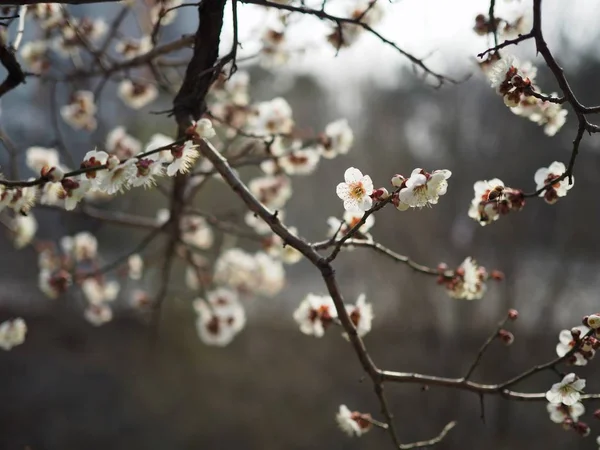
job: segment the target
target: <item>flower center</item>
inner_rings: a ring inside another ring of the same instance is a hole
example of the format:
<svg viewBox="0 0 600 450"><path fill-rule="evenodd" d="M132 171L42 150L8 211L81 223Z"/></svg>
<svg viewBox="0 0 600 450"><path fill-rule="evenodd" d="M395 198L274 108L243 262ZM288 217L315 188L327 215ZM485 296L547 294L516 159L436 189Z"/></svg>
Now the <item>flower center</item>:
<svg viewBox="0 0 600 450"><path fill-rule="evenodd" d="M350 194L353 198L358 199L362 198L366 195L366 191L364 187L362 182L355 182L350 185Z"/></svg>

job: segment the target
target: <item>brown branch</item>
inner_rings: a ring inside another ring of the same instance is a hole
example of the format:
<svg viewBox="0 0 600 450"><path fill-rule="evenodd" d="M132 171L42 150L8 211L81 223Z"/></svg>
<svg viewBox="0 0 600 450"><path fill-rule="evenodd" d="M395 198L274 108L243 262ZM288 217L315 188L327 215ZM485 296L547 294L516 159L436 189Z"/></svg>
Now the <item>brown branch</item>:
<svg viewBox="0 0 600 450"><path fill-rule="evenodd" d="M508 315L502 320L501 320L483 344L477 354L474 360L467 371L463 379L465 381L469 379L475 370L478 366L484 354L491 344L498 336L499 331L501 330L509 319Z"/></svg>
<svg viewBox="0 0 600 450"><path fill-rule="evenodd" d="M0 85L0 97L1 97L11 90L15 88L22 83L25 83L25 75L12 49L7 46L2 36L0 36L0 63L4 66L7 71L7 75L4 81Z"/></svg>
<svg viewBox="0 0 600 450"><path fill-rule="evenodd" d="M259 5L276 9L282 10L314 16L321 19L334 22L338 27L342 24L351 24L359 26L370 33L377 38L383 43L392 47L417 67L421 68L425 73L434 77L440 86L443 82L458 83L458 81L436 72L431 69L425 64L423 60L405 51L392 41L386 38L366 23L358 19L335 16L328 14L322 9L313 9L303 6L295 6L284 3L278 3L267 0L238 0L243 3Z"/></svg>

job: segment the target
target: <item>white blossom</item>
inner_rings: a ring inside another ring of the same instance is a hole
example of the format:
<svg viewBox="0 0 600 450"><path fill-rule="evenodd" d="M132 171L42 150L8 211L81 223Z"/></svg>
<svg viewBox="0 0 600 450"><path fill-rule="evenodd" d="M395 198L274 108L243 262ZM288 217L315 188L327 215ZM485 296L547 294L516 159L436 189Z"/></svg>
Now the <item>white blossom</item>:
<svg viewBox="0 0 600 450"><path fill-rule="evenodd" d="M92 131L96 128L97 124L95 117L97 109L94 100L94 94L90 91L81 90L74 93L71 100L71 103L61 107L60 112L61 116L65 122L75 129L84 129L88 131Z"/></svg>
<svg viewBox="0 0 600 450"><path fill-rule="evenodd" d="M250 132L262 135L279 134L288 134L292 131L294 124L292 116L292 110L288 102L283 97L278 97L269 101L258 103L252 107L254 114L250 116L248 123Z"/></svg>
<svg viewBox="0 0 600 450"><path fill-rule="evenodd" d="M413 170L412 175L405 181L405 187L401 189L398 196L400 203L407 205L414 208L421 208L433 204L437 204L439 196L446 194L448 184L446 180L451 176L450 170L437 170L430 174L426 173L423 169L418 168Z"/></svg>
<svg viewBox="0 0 600 450"><path fill-rule="evenodd" d="M248 183L248 188L257 199L264 205L269 208L276 209L282 208L291 196L292 192L290 179L286 176L282 175L276 176L266 176L253 179Z"/></svg>
<svg viewBox="0 0 600 450"><path fill-rule="evenodd" d="M105 170L98 186L99 190L107 194L112 195L120 193L129 188L132 182L137 176L138 170L136 166L137 159L130 159L118 164L113 170Z"/></svg>
<svg viewBox="0 0 600 450"><path fill-rule="evenodd" d="M144 36L138 39L130 38L125 38L121 40L116 43L115 48L116 52L129 59L148 53L152 48L152 42L150 36Z"/></svg>
<svg viewBox="0 0 600 450"><path fill-rule="evenodd" d="M141 143L132 136L126 133L125 127L120 126L116 127L107 134L105 146L108 153L113 154L121 160L129 159L141 151Z"/></svg>
<svg viewBox="0 0 600 450"><path fill-rule="evenodd" d="M536 190L542 189L548 183L564 174L566 171L565 165L561 162L554 161L548 168L541 168L537 170L534 176L534 179L536 183ZM572 175L571 178L570 183L568 177L561 181L553 183L551 187L546 190L551 192L550 196L547 192L541 192L538 196L544 197L548 203L553 203L560 197L566 196L568 191L574 186L574 178Z"/></svg>
<svg viewBox="0 0 600 450"><path fill-rule="evenodd" d="M585 412L585 408L583 404L579 402L577 402L569 406L563 404L559 404L547 403L546 407L548 412L550 416L550 420L555 423L560 424L564 423L566 419L570 419L577 423L580 416L582 416Z"/></svg>
<svg viewBox="0 0 600 450"><path fill-rule="evenodd" d="M0 325L0 347L6 351L10 350L14 347L24 343L27 330L27 326L25 322L22 318L16 318L16 319L4 321Z"/></svg>
<svg viewBox="0 0 600 450"><path fill-rule="evenodd" d="M354 142L354 134L346 119L341 119L327 125L324 132L320 137L320 146L319 146L321 153L324 158L331 159L341 154L347 154Z"/></svg>
<svg viewBox="0 0 600 450"><path fill-rule="evenodd" d="M207 249L211 247L214 241L214 236L211 228L204 217L198 216L193 216L187 215L182 217L180 224L182 235L181 237L184 242L200 249Z"/></svg>
<svg viewBox="0 0 600 450"><path fill-rule="evenodd" d="M184 0L162 0L156 3L150 10L151 23L153 24L157 23L158 19L161 18L161 26L172 24L175 19L177 15L178 9L174 9L182 4Z"/></svg>
<svg viewBox="0 0 600 450"><path fill-rule="evenodd" d="M488 201L488 196L496 187L504 187L504 183L499 179L495 178L490 180L477 181L474 185L474 197L468 212L468 216L476 220L483 226L498 219L500 215L498 211L498 206L496 202Z"/></svg>
<svg viewBox="0 0 600 450"><path fill-rule="evenodd" d="M58 167L60 164L58 151L54 149L35 146L27 148L26 153L26 165L37 174L39 174L45 166L50 167Z"/></svg>
<svg viewBox="0 0 600 450"><path fill-rule="evenodd" d="M352 167L345 171L344 177L346 182L338 184L336 191L338 197L342 199L344 203L344 207L347 211L354 212L363 212L369 210L372 206L373 202L370 196L373 191L373 184L371 178L367 175L363 176L362 171Z"/></svg>
<svg viewBox="0 0 600 450"><path fill-rule="evenodd" d="M118 91L118 95L126 105L133 109L140 109L152 102L158 97L158 90L152 83L136 82L126 79L119 84Z"/></svg>
<svg viewBox="0 0 600 450"><path fill-rule="evenodd" d="M18 215L12 221L13 241L16 248L22 248L31 243L37 231L38 227L37 221L32 214L26 216Z"/></svg>
<svg viewBox="0 0 600 450"><path fill-rule="evenodd" d="M30 41L22 45L20 53L22 60L28 69L37 74L44 72L47 68L49 64L49 61L47 57L48 45L46 41L40 40L36 40L34 41Z"/></svg>
<svg viewBox="0 0 600 450"><path fill-rule="evenodd" d="M326 296L321 296L310 293L303 300L293 314L293 318L300 327L300 331L305 334L317 337L323 337L326 328L332 321L338 317L332 297Z"/></svg>
<svg viewBox="0 0 600 450"><path fill-rule="evenodd" d="M167 176L173 176L179 173L187 173L193 165L199 156L199 153L195 144L190 139L183 144L171 150L174 159L167 168Z"/></svg>
<svg viewBox="0 0 600 450"><path fill-rule="evenodd" d="M556 347L556 352L559 357L562 357L572 350L574 346L579 343L573 338L572 330L579 332L580 336L585 336L589 332L589 328L582 325L575 327L571 330L562 330L559 334L559 342ZM581 352L577 351L572 355L576 358L572 363L577 366L583 366L587 365L588 359L584 357ZM589 351L593 356L593 349Z"/></svg>
<svg viewBox="0 0 600 450"><path fill-rule="evenodd" d="M194 308L198 315L196 324L198 333L201 340L208 345L223 346L228 345L239 332L244 328L246 321L245 311L239 300L236 292L225 288L219 288L215 290L208 292L206 300L198 299L194 301Z"/></svg>
<svg viewBox="0 0 600 450"><path fill-rule="evenodd" d="M359 437L371 429L370 416L367 414L362 414L358 412L353 412L348 409L346 405L340 405L336 418L338 425L343 432L352 437Z"/></svg>
<svg viewBox="0 0 600 450"><path fill-rule="evenodd" d="M372 304L366 302L366 294L360 294L355 305L346 305L346 310L350 318L356 329L358 336L361 337L365 336L371 330L373 317L374 317L372 308ZM345 332L344 335L347 339L347 335Z"/></svg>
<svg viewBox="0 0 600 450"><path fill-rule="evenodd" d="M484 267L478 265L476 261L470 257L467 257L455 272L454 277L446 282L447 293L450 297L458 299L474 300L481 299L487 290L486 282L488 275Z"/></svg>
<svg viewBox="0 0 600 450"><path fill-rule="evenodd" d="M571 406L578 402L581 396L581 392L585 387L586 381L577 377L574 373L567 374L561 382L553 384L552 388L546 392L546 399L552 404L563 404L567 406Z"/></svg>
<svg viewBox="0 0 600 450"><path fill-rule="evenodd" d="M150 188L156 184L155 177L163 176L165 172L164 168L158 154L156 153L135 160L133 164L136 170L135 175L130 180L131 186L136 187L142 186L145 188Z"/></svg>
<svg viewBox="0 0 600 450"><path fill-rule="evenodd" d="M100 281L95 278L87 278L81 283L82 290L89 304L96 305L101 305L108 302L113 302L118 296L120 289L120 284L116 281Z"/></svg>
<svg viewBox="0 0 600 450"><path fill-rule="evenodd" d="M142 277L144 267L144 263L143 259L140 255L136 253L129 256L127 263L128 269L128 275L130 279L135 280L140 280Z"/></svg>

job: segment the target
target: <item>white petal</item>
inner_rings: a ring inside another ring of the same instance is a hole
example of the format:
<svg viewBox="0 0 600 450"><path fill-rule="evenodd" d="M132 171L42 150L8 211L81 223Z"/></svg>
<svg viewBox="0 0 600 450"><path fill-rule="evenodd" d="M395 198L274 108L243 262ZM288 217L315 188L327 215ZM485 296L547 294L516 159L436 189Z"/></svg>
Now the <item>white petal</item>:
<svg viewBox="0 0 600 450"><path fill-rule="evenodd" d="M363 175L361 171L353 167L351 167L346 170L344 174L344 178L346 182L347 183L351 183L359 181L363 178Z"/></svg>

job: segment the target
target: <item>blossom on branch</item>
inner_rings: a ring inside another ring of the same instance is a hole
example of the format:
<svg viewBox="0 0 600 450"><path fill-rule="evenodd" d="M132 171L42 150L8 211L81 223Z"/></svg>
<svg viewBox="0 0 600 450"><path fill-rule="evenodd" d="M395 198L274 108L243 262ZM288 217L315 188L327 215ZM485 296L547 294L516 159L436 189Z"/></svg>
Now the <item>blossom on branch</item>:
<svg viewBox="0 0 600 450"><path fill-rule="evenodd" d="M562 176L566 171L565 165L561 162L554 161L548 168L541 168L537 170L534 176L534 179L536 183L536 190L539 190L552 183L552 184L539 194L540 197L544 197L545 201L550 204L556 203L559 197L564 197L574 184L574 178L572 175L570 181L568 177L562 180L553 183L552 181Z"/></svg>
<svg viewBox="0 0 600 450"><path fill-rule="evenodd" d="M343 432L352 437L360 437L372 428L371 418L371 414L364 414L357 411L352 412L346 405L340 405L336 418L338 425Z"/></svg>
<svg viewBox="0 0 600 450"><path fill-rule="evenodd" d="M585 387L586 383L584 379L580 379L573 373L566 375L561 382L553 384L552 388L546 392L546 399L552 404L563 404L567 406L571 406L578 402L581 396L581 392Z"/></svg>
<svg viewBox="0 0 600 450"><path fill-rule="evenodd" d="M363 175L361 171L353 167L346 169L344 176L345 182L338 184L336 190L338 197L343 200L345 210L351 212L363 212L368 210L373 206L373 201L370 196L373 192L373 183L369 175Z"/></svg>
<svg viewBox="0 0 600 450"><path fill-rule="evenodd" d="M523 192L519 190L506 187L502 181L498 179L478 181L474 184L474 197L468 212L468 216L478 221L480 225L484 226L498 219L502 215L508 214L511 211L520 211L523 207L525 203Z"/></svg>
<svg viewBox="0 0 600 450"><path fill-rule="evenodd" d="M579 402L577 402L569 406L565 405L561 403L559 404L547 403L547 410L550 415L550 420L555 423L559 424L563 424L566 420L578 421L579 417L585 413L585 408L583 404Z"/></svg>
<svg viewBox="0 0 600 450"><path fill-rule="evenodd" d="M318 148L324 158L331 159L341 154L347 154L352 146L354 141L354 134L346 119L340 119L327 125L323 133L318 136L319 143Z"/></svg>
<svg viewBox="0 0 600 450"><path fill-rule="evenodd" d="M145 82L138 82L126 79L119 84L118 91L118 95L126 105L133 109L141 109L153 101L158 97L158 90L153 84Z"/></svg>
<svg viewBox="0 0 600 450"><path fill-rule="evenodd" d="M310 293L303 300L293 314L293 318L300 327L300 331L305 334L317 337L323 337L325 330L337 317L337 312L332 298L328 296L322 296Z"/></svg>
<svg viewBox="0 0 600 450"><path fill-rule="evenodd" d="M459 267L454 272L454 276L451 278L440 277L438 281L446 286L447 292L450 297L458 299L474 300L481 299L487 290L486 282L488 278L488 274L486 270L483 266L479 266L473 258L467 257Z"/></svg>
<svg viewBox="0 0 600 450"><path fill-rule="evenodd" d="M75 129L83 129L87 131L92 131L96 129L97 124L95 116L97 109L94 99L94 94L90 91L81 90L74 93L71 98L71 102L67 105L61 107L60 112L61 116L65 122Z"/></svg>
<svg viewBox="0 0 600 450"><path fill-rule="evenodd" d="M359 337L362 337L371 331L373 316L374 318L372 304L366 302L366 294L360 294L355 305L346 305L346 310L351 321L355 327ZM343 336L348 339L347 333L343 333Z"/></svg>
<svg viewBox="0 0 600 450"><path fill-rule="evenodd" d="M196 299L193 304L195 310L198 315L196 323L197 331L200 338L206 345L223 346L228 345L239 332L244 328L246 321L246 317L244 309L239 300L236 292L225 288L219 288L209 292L208 291L206 300L202 299Z"/></svg>
<svg viewBox="0 0 600 450"><path fill-rule="evenodd" d="M394 185L401 188L397 196L397 208L401 210L405 207L421 208L438 203L439 197L447 192L448 185L447 180L453 174L448 170L436 170L431 173L429 173L420 168L415 168L408 179L402 178L401 182L398 186L393 182Z"/></svg>

